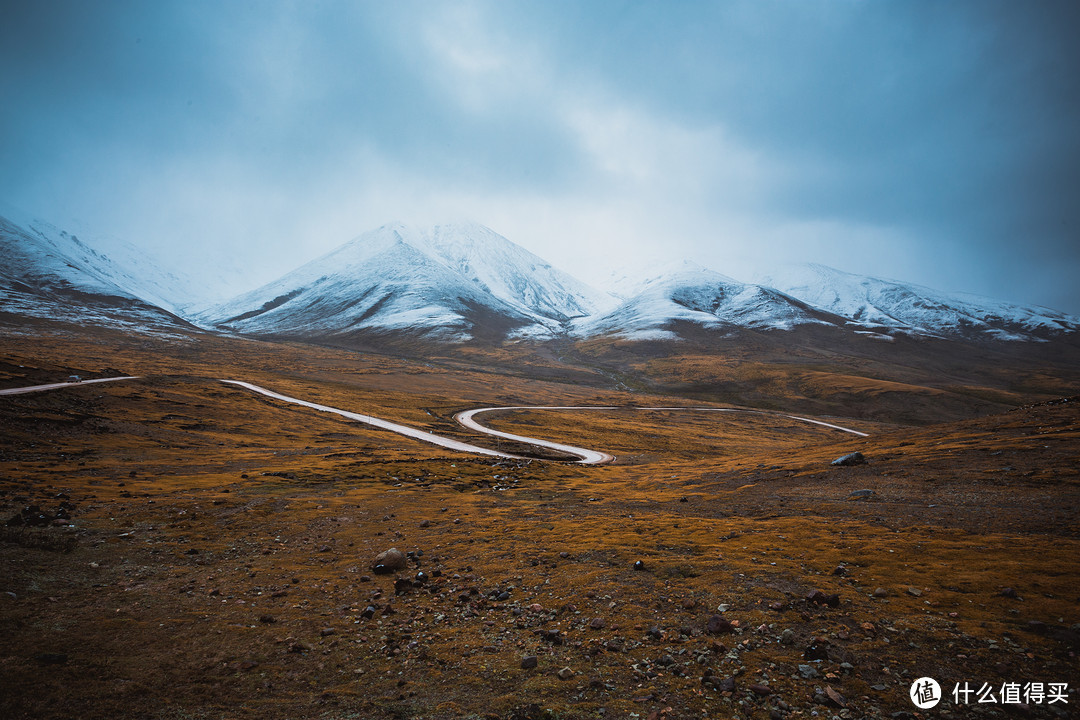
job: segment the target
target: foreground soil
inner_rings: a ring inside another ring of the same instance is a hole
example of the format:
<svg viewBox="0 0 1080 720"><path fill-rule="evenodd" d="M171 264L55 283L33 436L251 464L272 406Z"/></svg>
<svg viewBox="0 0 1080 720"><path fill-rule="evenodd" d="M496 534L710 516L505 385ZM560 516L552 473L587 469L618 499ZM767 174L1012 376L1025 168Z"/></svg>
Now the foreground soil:
<svg viewBox="0 0 1080 720"><path fill-rule="evenodd" d="M674 406L699 404L677 397L618 392L584 374L569 384L460 364L436 365L317 348L242 341L68 336L2 340L0 382L6 388L82 375L135 374L141 380L0 398L0 566L0 716L7 718L869 718L1005 716L1070 717L1080 700L1080 400L1065 398L946 424L903 427L877 419L820 418L869 433L864 439L777 416L621 409L610 413L519 411L484 416L496 428L612 451L619 460L599 468L539 460L492 460L460 455L221 384L219 378L246 379L290 395L492 444L454 427L453 412L482 405L570 404ZM1003 684L1067 684L1066 700L1002 704ZM907 695L913 680L935 677L946 697L934 710L918 711ZM958 704L951 695L956 684L992 688L996 702ZM375 557L393 546L408 554L403 570L375 573ZM833 467L831 460L857 450L867 463Z"/></svg>

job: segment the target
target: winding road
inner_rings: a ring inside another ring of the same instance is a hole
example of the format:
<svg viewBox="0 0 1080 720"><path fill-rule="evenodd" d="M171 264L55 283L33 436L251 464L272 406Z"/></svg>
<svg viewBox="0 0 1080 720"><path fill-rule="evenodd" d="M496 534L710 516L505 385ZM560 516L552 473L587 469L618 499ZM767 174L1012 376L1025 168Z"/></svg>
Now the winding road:
<svg viewBox="0 0 1080 720"><path fill-rule="evenodd" d="M868 434L845 427L804 417L766 411L731 408L701 407L641 407L627 408L623 406L506 406L471 409L457 413L453 418L463 427L497 437L562 452L578 458L577 463L591 465L612 462L616 457L607 453L545 440L498 431L481 424L473 418L482 413L503 410L602 411L633 409L641 411L685 411L747 413L787 418L817 425L863 437ZM281 401L333 414L452 450L502 458L525 459L521 456L489 449L386 420L294 398L243 381L222 379L220 382L236 386ZM11 395L82 386L88 384L138 379L138 375L70 382L65 382L0 390L0 395Z"/></svg>
<svg viewBox="0 0 1080 720"><path fill-rule="evenodd" d="M105 378L66 382L16 388L4 389L0 389L0 395L12 395L29 393L63 388L65 387L78 386L95 383L99 383L138 379L138 376L124 376L120 377Z"/></svg>

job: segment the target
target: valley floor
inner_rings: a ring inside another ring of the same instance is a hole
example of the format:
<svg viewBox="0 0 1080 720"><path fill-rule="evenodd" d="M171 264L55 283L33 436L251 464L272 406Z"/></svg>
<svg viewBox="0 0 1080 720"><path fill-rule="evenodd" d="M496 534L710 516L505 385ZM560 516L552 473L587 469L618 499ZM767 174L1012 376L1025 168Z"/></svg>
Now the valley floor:
<svg viewBox="0 0 1080 720"><path fill-rule="evenodd" d="M1029 717L1070 717L1080 699L1080 399L1062 399L943 424L908 426L837 416L815 418L869 433L865 438L772 415L631 411L626 405L701 405L698 400L613 390L601 373L562 383L556 370L509 372L481 362L422 362L304 346L235 340L56 336L0 339L0 388L130 373L141 379L1 397L0 401L0 630L0 716L7 718L879 718L1011 716L1013 683ZM519 410L486 414L483 423L510 433L567 442L616 454L616 463L595 466L462 455L219 383L222 376L244 379L276 391L517 453L523 448L462 429L453 414L476 406L611 405L611 413ZM941 683L942 704L924 714L908 698L913 681L926 675ZM375 574L374 557L393 546L409 554L404 570ZM854 450L868 463L841 468L829 462Z"/></svg>

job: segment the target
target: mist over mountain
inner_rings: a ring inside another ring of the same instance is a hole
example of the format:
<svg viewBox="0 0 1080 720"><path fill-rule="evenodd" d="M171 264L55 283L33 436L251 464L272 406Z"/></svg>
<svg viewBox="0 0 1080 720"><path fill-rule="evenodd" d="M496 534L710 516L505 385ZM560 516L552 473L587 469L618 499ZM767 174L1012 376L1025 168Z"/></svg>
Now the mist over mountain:
<svg viewBox="0 0 1080 720"><path fill-rule="evenodd" d="M738 329L765 332L795 331L803 327L832 327L882 341L902 335L977 341L1043 342L1078 332L1080 319L1059 312L843 272L821 265L780 266L754 283L743 282L685 260L662 265L639 277L614 274L610 293L593 288L488 228L475 223L443 224L428 228L392 223L368 232L265 285L222 302L206 303L216 290L214 279L189 277L164 269L131 245L107 255L67 231L10 212L0 219L0 246L6 261L0 272L0 310L12 318L31 317L84 323L165 325L256 336L333 340L367 337L405 337L450 343L593 338L678 341L684 327L721 334Z"/></svg>

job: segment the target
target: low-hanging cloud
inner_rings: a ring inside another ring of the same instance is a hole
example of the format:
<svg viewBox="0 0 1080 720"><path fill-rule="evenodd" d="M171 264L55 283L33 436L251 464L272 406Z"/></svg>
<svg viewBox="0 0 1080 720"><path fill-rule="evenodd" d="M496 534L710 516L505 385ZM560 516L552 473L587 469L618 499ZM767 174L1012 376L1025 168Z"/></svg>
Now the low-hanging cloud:
<svg viewBox="0 0 1080 720"><path fill-rule="evenodd" d="M785 2L683 3L320 3L99 2L46 0L14 6L0 29L0 86L8 109L0 118L0 198L59 222L74 216L104 233L118 234L175 264L196 268L209 257L246 258L254 280L266 280L372 227L397 219L432 222L469 216L588 279L598 279L615 263L685 255L739 278L780 260L819 261L849 270L1080 312L1077 186L1080 181L1080 62L1070 32L1079 14L1072 4Z"/></svg>

